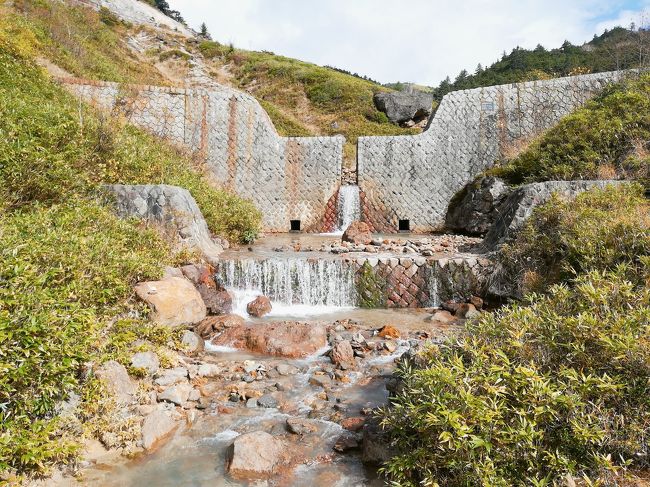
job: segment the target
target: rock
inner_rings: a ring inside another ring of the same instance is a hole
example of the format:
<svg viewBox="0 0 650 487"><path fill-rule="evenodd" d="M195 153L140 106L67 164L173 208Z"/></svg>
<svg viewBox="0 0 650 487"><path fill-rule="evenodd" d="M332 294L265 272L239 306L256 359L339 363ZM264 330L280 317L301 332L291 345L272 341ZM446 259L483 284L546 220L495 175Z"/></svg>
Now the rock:
<svg viewBox="0 0 650 487"><path fill-rule="evenodd" d="M266 394L256 399L259 407L266 408L277 408L278 406L278 401L270 394Z"/></svg>
<svg viewBox="0 0 650 487"><path fill-rule="evenodd" d="M227 329L211 342L216 345L231 346L239 349L269 355L293 358L306 357L327 346L327 333L324 326L317 324L313 324L290 322L280 322L278 323L267 323L238 326Z"/></svg>
<svg viewBox="0 0 650 487"><path fill-rule="evenodd" d="M594 188L603 188L609 185L628 184L624 181L549 181L524 185L511 192L503 203L503 209L487 233L481 247L482 251L491 251L495 249L523 226L536 207L548 201L555 192L564 199L574 199L578 194ZM496 295L504 295L496 291L499 283L495 283L496 287L489 289Z"/></svg>
<svg viewBox="0 0 650 487"><path fill-rule="evenodd" d="M385 325L379 332L378 336L382 338L393 338L395 339L400 338L401 335L399 331L394 327L390 325Z"/></svg>
<svg viewBox="0 0 650 487"><path fill-rule="evenodd" d="M206 317L206 307L199 293L188 279L174 277L163 280L138 283L135 288L136 294L152 308L151 319L160 324L170 326L175 326L198 323Z"/></svg>
<svg viewBox="0 0 650 487"><path fill-rule="evenodd" d="M431 317L431 321L436 321L445 324L452 324L456 322L456 318L447 310L436 310Z"/></svg>
<svg viewBox="0 0 650 487"><path fill-rule="evenodd" d="M153 375L159 370L160 364L158 357L154 352L148 351L146 352L142 352L136 353L132 356L131 361L131 366L134 368L142 369L146 370L148 374Z"/></svg>
<svg viewBox="0 0 650 487"><path fill-rule="evenodd" d="M188 397L188 401L196 402L200 401L201 397L201 393L198 389L194 389L194 387L190 392L189 396Z"/></svg>
<svg viewBox="0 0 650 487"><path fill-rule="evenodd" d="M387 441L380 428L377 424L371 423L364 426L362 441L362 459L363 463L371 465L378 466L389 460L393 456Z"/></svg>
<svg viewBox="0 0 650 487"><path fill-rule="evenodd" d="M484 302L482 298L476 296L472 296L469 301L477 310L481 310L484 306Z"/></svg>
<svg viewBox="0 0 650 487"><path fill-rule="evenodd" d="M451 200L446 216L446 226L452 230L473 235L484 235L499 217L502 210L501 206L512 190L502 180L492 177L482 177L466 186Z"/></svg>
<svg viewBox="0 0 650 487"><path fill-rule="evenodd" d="M160 444L160 442L170 436L178 426L172 417L170 412L163 410L156 410L145 417L142 427L142 441L143 447L147 450L151 450Z"/></svg>
<svg viewBox="0 0 650 487"><path fill-rule="evenodd" d="M461 303L458 307L454 315L459 318L468 319L472 318L472 317L480 315L480 312L477 311L473 304L469 303Z"/></svg>
<svg viewBox="0 0 650 487"><path fill-rule="evenodd" d="M364 222L358 221L353 221L348 227L343 234L342 239L343 242L350 242L356 244L369 245L372 241L372 235L371 230L368 224Z"/></svg>
<svg viewBox="0 0 650 487"><path fill-rule="evenodd" d="M288 418L286 422L287 427L288 431L294 434L303 435L316 432L318 430L317 423L313 420L298 418Z"/></svg>
<svg viewBox="0 0 650 487"><path fill-rule="evenodd" d="M362 429L367 419L363 417L353 417L351 418L347 418L341 421L341 426L345 429L351 431L356 432Z"/></svg>
<svg viewBox="0 0 650 487"><path fill-rule="evenodd" d="M261 317L269 313L272 309L271 301L268 297L264 296L259 296L254 300L247 305L247 311L249 315L256 317Z"/></svg>
<svg viewBox="0 0 650 487"><path fill-rule="evenodd" d="M195 200L187 190L179 187L166 185L107 185L103 187L115 198L118 215L124 218L134 217L155 224L164 226L166 230L175 234L180 245L194 249L198 249L208 261L216 262L223 248L212 239L206 222Z"/></svg>
<svg viewBox="0 0 650 487"><path fill-rule="evenodd" d="M353 348L348 340L342 340L335 344L331 350L330 357L333 363L337 366L343 369L354 368L356 365Z"/></svg>
<svg viewBox="0 0 650 487"><path fill-rule="evenodd" d="M340 436L333 447L334 450L340 453L345 453L351 450L357 449L359 446L359 442L356 435L347 432Z"/></svg>
<svg viewBox="0 0 650 487"><path fill-rule="evenodd" d="M158 394L158 400L162 402L169 402L174 404L178 406L181 406L187 402L190 394L192 390L192 386L187 383L181 383L169 387L162 392L163 393Z"/></svg>
<svg viewBox="0 0 650 487"><path fill-rule="evenodd" d="M246 407L249 408L254 408L258 407L258 402L257 398L249 398L246 402Z"/></svg>
<svg viewBox="0 0 650 487"><path fill-rule="evenodd" d="M283 376L294 375L299 372L299 369L292 365L283 363L276 366L276 369L279 374L279 375Z"/></svg>
<svg viewBox="0 0 650 487"><path fill-rule="evenodd" d="M331 386L332 380L330 376L325 374L320 375L316 375L316 374L311 376L309 380L309 384L325 388Z"/></svg>
<svg viewBox="0 0 650 487"><path fill-rule="evenodd" d="M283 443L266 432L260 431L256 431L239 436L236 438L227 453L226 466L228 473L235 478L255 479L258 478L269 478L277 467L282 463L283 457Z"/></svg>
<svg viewBox="0 0 650 487"><path fill-rule="evenodd" d="M202 351L204 348L204 339L195 333L187 329L183 334L181 340L184 350L189 353L194 353Z"/></svg>
<svg viewBox="0 0 650 487"><path fill-rule="evenodd" d="M161 386L169 386L178 383L186 381L188 377L188 369L181 367L175 367L177 368L163 370L158 372L156 379L154 381L155 384Z"/></svg>
<svg viewBox="0 0 650 487"><path fill-rule="evenodd" d="M388 341L383 343L383 348L389 352L390 353L396 352L397 346L394 342L390 341Z"/></svg>
<svg viewBox="0 0 650 487"><path fill-rule="evenodd" d="M233 314L227 314L229 315L217 316L208 316L195 327L195 332L203 338L208 339L212 337L216 333L228 328L244 325L245 321L241 316Z"/></svg>
<svg viewBox="0 0 650 487"><path fill-rule="evenodd" d="M373 98L374 103L377 109L386 114L389 120L394 123L404 123L411 120L416 123L429 117L432 111L433 97L433 93L427 93L420 91L414 90L410 93L404 92L380 92L375 94Z"/></svg>
<svg viewBox="0 0 650 487"><path fill-rule="evenodd" d="M205 363L201 363L198 368L197 375L200 377L205 377L212 378L220 376L222 373L221 367L215 364Z"/></svg>
<svg viewBox="0 0 650 487"><path fill-rule="evenodd" d="M134 381L131 380L125 367L116 361L112 360L105 363L95 371L96 376L105 383L108 389L114 396L117 403L123 405L131 404L137 391L137 387Z"/></svg>
<svg viewBox="0 0 650 487"><path fill-rule="evenodd" d="M199 264L192 264L181 267L181 270L184 276L192 282L200 294L206 306L208 313L212 315L220 315L232 313L232 297L228 291L214 279L215 270L211 265Z"/></svg>

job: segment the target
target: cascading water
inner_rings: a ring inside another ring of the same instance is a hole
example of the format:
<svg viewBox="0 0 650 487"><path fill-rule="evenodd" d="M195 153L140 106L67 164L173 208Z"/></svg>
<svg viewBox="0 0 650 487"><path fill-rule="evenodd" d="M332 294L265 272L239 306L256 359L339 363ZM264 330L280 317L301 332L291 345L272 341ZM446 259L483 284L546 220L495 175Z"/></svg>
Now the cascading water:
<svg viewBox="0 0 650 487"><path fill-rule="evenodd" d="M222 261L219 265L218 272L223 284L234 295L233 312L245 315L246 304L259 295L267 296L273 303L273 314L284 315L301 315L305 313L326 312L333 308L352 307L356 306L357 300L353 269L341 260L309 260L302 258L273 258L264 260L250 259Z"/></svg>
<svg viewBox="0 0 650 487"><path fill-rule="evenodd" d="M360 204L360 198L359 187L356 185L345 185L340 187L338 197L338 203L337 207L338 211L338 232L344 232L353 221L359 220L361 215Z"/></svg>

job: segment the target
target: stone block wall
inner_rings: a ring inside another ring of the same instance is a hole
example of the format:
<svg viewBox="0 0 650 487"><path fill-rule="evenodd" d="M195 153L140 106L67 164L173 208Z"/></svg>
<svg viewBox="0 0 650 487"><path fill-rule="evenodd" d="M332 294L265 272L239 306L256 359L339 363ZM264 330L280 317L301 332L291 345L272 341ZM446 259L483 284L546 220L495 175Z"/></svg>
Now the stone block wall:
<svg viewBox="0 0 650 487"><path fill-rule="evenodd" d="M347 260L348 264L354 266L356 287L358 292L359 305L374 308L411 308L434 307L447 300L465 300L475 295L483 296L487 288L489 275L491 271L491 262L481 256L468 254L454 256L453 258L419 257L363 257Z"/></svg>
<svg viewBox="0 0 650 487"><path fill-rule="evenodd" d="M278 135L269 117L253 97L226 87L207 90L125 85L67 78L60 81L76 96L99 107L125 116L130 122L174 143L185 147L199 154L216 181L241 196L252 200L263 213L263 230L270 232L284 232L290 230L290 220L300 220L303 231L321 231L328 226L326 211L328 203L340 185L344 137L285 138Z"/></svg>
<svg viewBox="0 0 650 487"><path fill-rule="evenodd" d="M442 229L446 211L452 196L483 171L556 123L563 117L582 105L609 84L630 73L610 72L452 92L444 97L427 130L421 134L413 136L361 137L358 143L358 177L362 195L362 217L378 232L397 232L399 219L409 220L411 231L422 232Z"/></svg>

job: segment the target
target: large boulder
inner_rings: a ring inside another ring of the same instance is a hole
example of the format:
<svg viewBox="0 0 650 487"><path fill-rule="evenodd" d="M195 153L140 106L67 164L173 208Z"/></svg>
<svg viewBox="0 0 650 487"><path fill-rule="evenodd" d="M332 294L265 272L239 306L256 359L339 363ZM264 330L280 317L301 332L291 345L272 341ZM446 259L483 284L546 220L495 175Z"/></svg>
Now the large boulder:
<svg viewBox="0 0 650 487"><path fill-rule="evenodd" d="M172 277L159 281L140 282L135 288L136 294L151 307L152 311L150 318L161 325L176 326L199 323L206 317L207 313L206 307L201 296L189 280L183 278Z"/></svg>
<svg viewBox="0 0 650 487"><path fill-rule="evenodd" d="M283 452L284 446L282 441L263 431L255 431L237 437L229 448L227 454L226 463L227 471L232 477L240 479L253 479L268 478L274 473L275 469L283 463Z"/></svg>
<svg viewBox="0 0 650 487"><path fill-rule="evenodd" d="M350 242L356 244L369 245L372 241L372 235L370 226L367 223L359 221L353 221L349 226L344 232L342 237L342 241L346 242Z"/></svg>
<svg viewBox="0 0 650 487"><path fill-rule="evenodd" d="M179 424L173 419L171 411L161 410L156 410L145 417L142 427L142 442L145 450L151 450L160 444L173 433Z"/></svg>
<svg viewBox="0 0 650 487"><path fill-rule="evenodd" d="M179 243L183 246L199 250L208 261L215 262L224 248L212 239L208 226L195 200L187 190L179 187L166 185L105 185L105 189L115 200L117 212L121 217L128 218L134 217L164 227L166 231L175 235Z"/></svg>
<svg viewBox="0 0 650 487"><path fill-rule="evenodd" d="M415 90L409 92L384 92L376 93L373 98L374 103L377 109L386 114L389 120L394 123L405 123L411 120L417 122L427 118L432 114L433 94Z"/></svg>
<svg viewBox="0 0 650 487"><path fill-rule="evenodd" d="M577 181L551 181L528 184L520 187L510 193L504 202L498 218L488 231L482 244L483 251L493 251L524 225L533 212L535 208L549 201L553 194L557 194L563 198L574 199L578 194L594 188L602 188L614 184L627 184L623 181L615 181L599 180L593 181L579 180Z"/></svg>
<svg viewBox="0 0 650 487"><path fill-rule="evenodd" d="M343 369L354 368L356 364L354 356L354 351L349 340L342 340L335 344L331 350L330 357L333 363L338 367Z"/></svg>
<svg viewBox="0 0 650 487"><path fill-rule="evenodd" d="M265 296L259 296L247 305L247 311L249 315L256 317L261 317L271 312L272 308L271 302L269 298Z"/></svg>
<svg viewBox="0 0 650 487"><path fill-rule="evenodd" d="M125 367L115 360L112 360L105 363L96 370L95 375L104 382L109 391L114 397L116 401L119 405L127 405L132 403L135 399L135 395L137 391L136 383L131 379Z"/></svg>
<svg viewBox="0 0 650 487"><path fill-rule="evenodd" d="M208 313L212 315L223 315L231 313L232 309L232 295L215 278L215 268L208 264L192 264L181 267L182 274L193 283L201 295L206 306Z"/></svg>
<svg viewBox="0 0 650 487"><path fill-rule="evenodd" d="M211 342L216 345L231 346L240 349L262 354L292 358L305 357L312 354L327 346L327 333L324 326L316 324L312 324L292 322L279 322L237 326L227 329Z"/></svg>
<svg viewBox="0 0 650 487"><path fill-rule="evenodd" d="M446 217L446 226L450 229L455 231L473 235L484 235L499 217L503 203L512 190L504 181L493 177L483 177L469 184L454 197L450 203Z"/></svg>
<svg viewBox="0 0 650 487"><path fill-rule="evenodd" d="M241 316L234 314L227 314L229 315L214 316L210 316L206 318L195 327L195 332L203 338L206 339L210 339L215 334L224 330L225 329L244 325L245 321Z"/></svg>

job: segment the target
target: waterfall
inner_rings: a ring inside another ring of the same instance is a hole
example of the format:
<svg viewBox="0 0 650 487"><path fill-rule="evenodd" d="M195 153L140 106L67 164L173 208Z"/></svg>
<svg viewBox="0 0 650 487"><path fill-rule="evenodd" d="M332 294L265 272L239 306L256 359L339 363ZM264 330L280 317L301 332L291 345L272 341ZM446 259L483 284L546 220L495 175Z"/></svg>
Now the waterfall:
<svg viewBox="0 0 650 487"><path fill-rule="evenodd" d="M222 261L218 267L218 274L223 284L235 295L234 312L244 311L246 304L259 295L266 295L273 303L274 308L291 308L300 305L312 307L354 307L357 302L353 268L347 265L341 260L309 260L302 258L273 258L264 260L250 259Z"/></svg>
<svg viewBox="0 0 650 487"><path fill-rule="evenodd" d="M351 223L356 220L359 220L361 215L359 187L356 185L345 185L340 187L338 197L338 203L337 207L338 213L338 232L344 232Z"/></svg>

